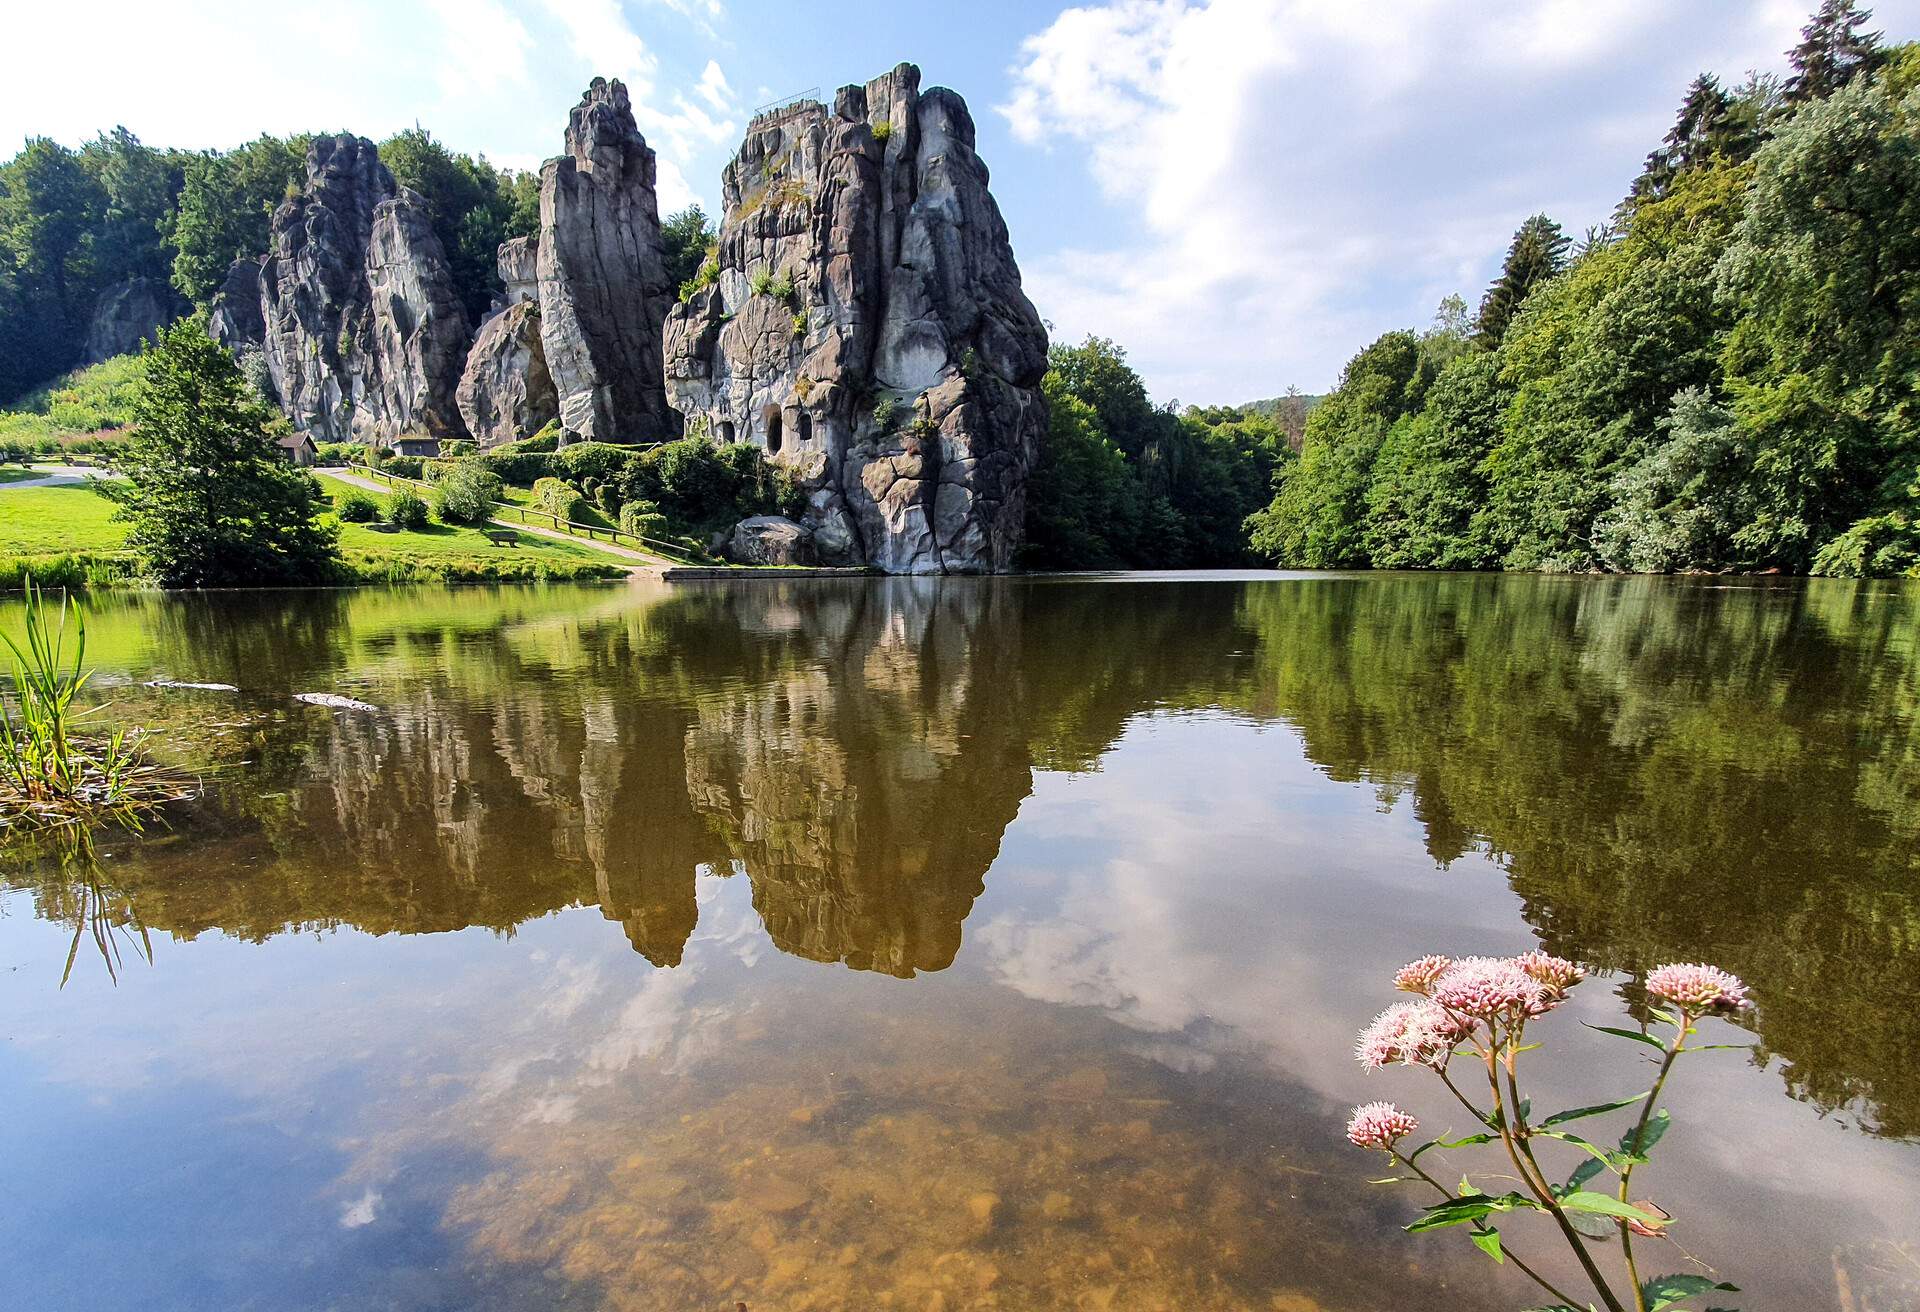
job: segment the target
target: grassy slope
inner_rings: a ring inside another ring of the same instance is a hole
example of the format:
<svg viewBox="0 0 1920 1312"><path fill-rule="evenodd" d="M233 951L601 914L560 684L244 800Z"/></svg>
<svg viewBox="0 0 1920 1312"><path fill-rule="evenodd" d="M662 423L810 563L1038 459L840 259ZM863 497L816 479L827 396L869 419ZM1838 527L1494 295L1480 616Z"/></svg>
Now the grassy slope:
<svg viewBox="0 0 1920 1312"><path fill-rule="evenodd" d="M96 438L107 443L119 440L119 431L131 424L133 397L143 375L140 357L126 354L67 374L42 388L12 401L0 413L0 444L70 445L76 441Z"/></svg>
<svg viewBox="0 0 1920 1312"><path fill-rule="evenodd" d="M587 546L506 530L488 530L431 524L421 531L397 532L362 524L343 525L340 550L347 563L365 577L402 580L406 578L591 577L623 573L625 569L607 554ZM88 487L0 488L0 564L8 557L44 557L72 553L111 553L123 547L126 527L111 521L113 505Z"/></svg>

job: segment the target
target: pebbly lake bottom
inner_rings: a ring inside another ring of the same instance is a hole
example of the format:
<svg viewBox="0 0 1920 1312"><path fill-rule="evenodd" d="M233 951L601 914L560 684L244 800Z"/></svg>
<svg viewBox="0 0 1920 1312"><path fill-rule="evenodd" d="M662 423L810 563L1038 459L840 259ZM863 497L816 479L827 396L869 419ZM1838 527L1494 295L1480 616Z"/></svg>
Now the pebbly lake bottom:
<svg viewBox="0 0 1920 1312"><path fill-rule="evenodd" d="M1741 1309L1920 1307L1920 1082L1910 1056L1920 1038L1920 589L1902 584L1268 575L1078 580L825 581L665 589L655 584L101 599L89 625L116 719L160 726L168 755L211 766L207 797L146 838L9 856L0 906L0 1150L12 1184L0 1206L0 1307L284 1308L1523 1308L1539 1301L1455 1235L1405 1236L1417 1196L1366 1184L1381 1164L1340 1137L1351 1103L1393 1097L1438 1131L1468 1129L1415 1071L1362 1072L1350 1044L1412 956L1547 947L1600 970L1548 1024L1535 1103L1620 1097L1644 1077L1629 1052L1578 1023L1630 1025L1635 979L1661 960L1708 959L1743 974L1760 1005L1678 1075L1672 1130L1642 1182L1679 1223L1656 1260L1735 1281ZM1513 1245L1550 1266L1551 1234L1514 1222ZM377 709L329 710L292 697L331 691ZM235 684L237 693L143 686L156 679Z"/></svg>

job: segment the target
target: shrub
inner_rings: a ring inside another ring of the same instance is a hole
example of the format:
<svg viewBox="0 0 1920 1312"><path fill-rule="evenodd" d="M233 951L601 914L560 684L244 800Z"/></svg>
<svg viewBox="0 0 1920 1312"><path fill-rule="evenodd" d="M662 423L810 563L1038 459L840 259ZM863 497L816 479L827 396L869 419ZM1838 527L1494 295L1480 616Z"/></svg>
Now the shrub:
<svg viewBox="0 0 1920 1312"><path fill-rule="evenodd" d="M619 509L618 523L621 530L638 537L663 538L667 531L667 518L655 503L645 500L629 501Z"/></svg>
<svg viewBox="0 0 1920 1312"><path fill-rule="evenodd" d="M540 478L554 474L558 470L557 459L553 454L537 451L510 451L503 447L466 459L469 463L486 470L506 482L521 486L529 486Z"/></svg>
<svg viewBox="0 0 1920 1312"><path fill-rule="evenodd" d="M763 267L753 272L749 278L749 292L754 295L771 294L774 280L774 276L771 268Z"/></svg>
<svg viewBox="0 0 1920 1312"><path fill-rule="evenodd" d="M335 500L335 514L343 523L368 523L380 518L382 508L378 499L369 492L355 488L341 493Z"/></svg>
<svg viewBox="0 0 1920 1312"><path fill-rule="evenodd" d="M402 487L390 494L385 505L385 517L387 522L397 528L410 531L418 531L428 524L428 506L422 497L410 488Z"/></svg>
<svg viewBox="0 0 1920 1312"><path fill-rule="evenodd" d="M719 274L718 245L714 243L709 246L702 261L693 277L688 279L681 284L679 291L679 299L683 302L689 300L695 293L718 282Z"/></svg>
<svg viewBox="0 0 1920 1312"><path fill-rule="evenodd" d="M476 445L472 440L450 439L440 442L439 449L441 457L448 459L457 459L474 455L477 449Z"/></svg>
<svg viewBox="0 0 1920 1312"><path fill-rule="evenodd" d="M472 458L457 463L443 474L435 491L436 513L443 522L469 524L485 522L493 514L493 503L499 499L502 488L501 479Z"/></svg>
<svg viewBox="0 0 1920 1312"><path fill-rule="evenodd" d="M418 479L422 477L424 462L421 456L395 455L388 453L379 463L379 467L384 471L399 477Z"/></svg>
<svg viewBox="0 0 1920 1312"><path fill-rule="evenodd" d="M616 516L622 508L619 485L611 479L600 485L595 494L595 498L601 510L611 517Z"/></svg>
<svg viewBox="0 0 1920 1312"><path fill-rule="evenodd" d="M890 138L892 126L890 120L883 120L871 125L872 136L876 141L884 144Z"/></svg>
<svg viewBox="0 0 1920 1312"><path fill-rule="evenodd" d="M581 520L588 509L588 503L577 488L561 479L553 477L543 477L533 485L533 505L538 509L567 521L576 522Z"/></svg>
<svg viewBox="0 0 1920 1312"><path fill-rule="evenodd" d="M891 433L900 421L902 408L897 400L890 396L883 396L875 404L872 412L876 429L882 433Z"/></svg>
<svg viewBox="0 0 1920 1312"><path fill-rule="evenodd" d="M553 458L553 463L560 476L576 481L588 478L603 479L617 475L635 453L634 448L603 442L582 442L562 448Z"/></svg>
<svg viewBox="0 0 1920 1312"><path fill-rule="evenodd" d="M369 448L366 444L351 442L322 442L315 445L320 463L330 465L343 465L367 462Z"/></svg>

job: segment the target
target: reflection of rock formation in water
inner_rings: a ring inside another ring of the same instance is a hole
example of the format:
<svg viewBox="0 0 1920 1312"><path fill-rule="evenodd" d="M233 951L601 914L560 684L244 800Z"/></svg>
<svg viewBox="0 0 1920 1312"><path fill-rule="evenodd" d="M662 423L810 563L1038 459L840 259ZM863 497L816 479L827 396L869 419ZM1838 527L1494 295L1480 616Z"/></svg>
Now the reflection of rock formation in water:
<svg viewBox="0 0 1920 1312"><path fill-rule="evenodd" d="M213 926L256 938L291 928L351 924L373 932L436 932L478 925L501 929L573 904L596 903L651 963L676 966L697 922L696 873L745 870L772 941L794 954L902 975L948 966L1001 837L1031 782L1017 717L990 711L983 694L1013 696L1016 624L997 588L904 581L868 587L685 592L616 607L583 625L568 598L559 628L432 611L418 620L383 613L360 635L345 610L316 632L306 608L263 608L252 630L226 609L188 610L173 666L252 687L325 687L349 660L375 713L326 712L268 698L242 748L255 763L240 788L220 792L174 845L140 849L129 875L150 887L149 924L190 934ZM270 764L266 742L295 746Z"/></svg>
<svg viewBox="0 0 1920 1312"><path fill-rule="evenodd" d="M785 620L814 657L792 675L703 700L687 737L688 789L754 883L754 901L776 946L800 956L904 976L950 966L960 946L962 924L978 895L1003 833L1031 786L1024 739L990 698L1018 641L1010 608L998 608L993 625L980 624L990 593L901 582L882 589L797 595Z"/></svg>

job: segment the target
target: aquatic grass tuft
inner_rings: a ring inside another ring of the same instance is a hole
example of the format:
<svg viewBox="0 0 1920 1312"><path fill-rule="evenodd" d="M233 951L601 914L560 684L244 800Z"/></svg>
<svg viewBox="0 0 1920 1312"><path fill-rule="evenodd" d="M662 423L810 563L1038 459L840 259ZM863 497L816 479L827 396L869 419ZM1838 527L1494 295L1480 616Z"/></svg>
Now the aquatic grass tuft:
<svg viewBox="0 0 1920 1312"><path fill-rule="evenodd" d="M135 736L119 728L103 736L79 733L77 723L102 707L75 710L75 702L93 675L85 666L86 636L84 612L63 590L56 613L41 587L27 580L24 645L9 634L0 634L13 659L11 704L0 703L0 837L53 825L119 822L137 830L141 816L168 802L192 796L198 789L174 772L148 761ZM68 632L69 617L74 622L71 643Z"/></svg>

